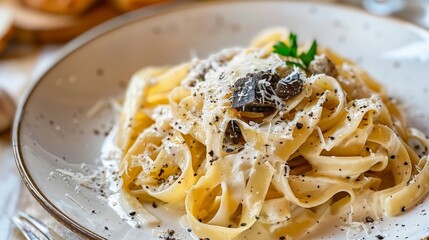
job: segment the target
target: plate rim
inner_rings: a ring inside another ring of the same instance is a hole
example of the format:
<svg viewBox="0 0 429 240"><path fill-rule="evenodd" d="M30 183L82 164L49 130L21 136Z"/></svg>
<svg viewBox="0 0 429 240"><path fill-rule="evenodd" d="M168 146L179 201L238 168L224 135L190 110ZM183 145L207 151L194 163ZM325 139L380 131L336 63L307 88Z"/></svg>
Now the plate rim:
<svg viewBox="0 0 429 240"><path fill-rule="evenodd" d="M160 3L130 12L119 16L105 22L89 30L83 34L77 37L59 49L54 55L49 65L32 79L31 84L27 89L21 98L15 116L12 133L12 143L15 162L19 173L24 184L31 194L44 209L59 222L73 232L86 239L91 239L104 240L105 238L75 221L53 204L34 181L25 163L21 148L20 140L22 119L28 103L39 84L46 76L53 69L75 51L110 32L135 22L187 9L203 7L209 5L216 5L239 4L248 3L248 0L220 0L222 1L204 2L193 2L189 1ZM362 14L374 18L411 28L415 30L429 35L429 30L410 22L389 16L380 16L372 14L362 9L348 5L341 5L330 2L322 2L291 0L286 1L278 0L250 0L254 3L272 4L273 3L291 4L313 6L324 6Z"/></svg>

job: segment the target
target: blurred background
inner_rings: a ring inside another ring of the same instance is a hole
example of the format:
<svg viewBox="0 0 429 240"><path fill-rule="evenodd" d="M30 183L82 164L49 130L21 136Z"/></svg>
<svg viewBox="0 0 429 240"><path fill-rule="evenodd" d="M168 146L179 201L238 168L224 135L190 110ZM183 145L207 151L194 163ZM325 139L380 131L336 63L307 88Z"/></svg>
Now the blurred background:
<svg viewBox="0 0 429 240"><path fill-rule="evenodd" d="M22 239L21 235L11 224L10 217L18 210L28 212L42 220L56 230L67 239L80 239L58 223L45 212L30 195L22 183L14 163L10 138L10 129L16 106L24 92L36 76L45 70L52 60L56 52L69 41L95 26L127 12L142 8L152 11L150 6L167 2L184 3L192 0L50 0L0 0L0 187L2 191L0 198L0 239ZM429 29L429 0L313 0L313 2L321 2L345 5L362 9L376 15L388 16L408 21Z"/></svg>

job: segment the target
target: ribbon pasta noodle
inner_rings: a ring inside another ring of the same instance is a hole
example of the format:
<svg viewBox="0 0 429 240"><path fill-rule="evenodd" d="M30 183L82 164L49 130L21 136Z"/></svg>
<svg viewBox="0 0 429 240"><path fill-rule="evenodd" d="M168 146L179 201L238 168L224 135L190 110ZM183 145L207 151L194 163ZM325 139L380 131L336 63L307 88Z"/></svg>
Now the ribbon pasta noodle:
<svg viewBox="0 0 429 240"><path fill-rule="evenodd" d="M120 119L117 141L123 152L121 167L124 192L142 202L174 203L184 206L187 221L195 236L212 240L237 239L250 232L261 234L267 239L295 239L318 223L324 214L337 214L352 206L354 210L353 221L360 221L368 216L376 219L384 215L395 216L412 207L424 198L429 190L429 173L427 157L428 141L422 133L413 128L409 128L402 112L394 100L388 98L384 89L355 64L326 49L318 49L315 57L307 67L289 63L290 58L273 51L273 46L280 42L279 46L290 45L293 52L293 35L284 29L271 29L257 36L248 49L224 50L205 60L198 60L172 67L148 67L135 74L129 85ZM303 53L309 46L302 45L297 48L297 53ZM149 219L156 219L146 211Z"/></svg>

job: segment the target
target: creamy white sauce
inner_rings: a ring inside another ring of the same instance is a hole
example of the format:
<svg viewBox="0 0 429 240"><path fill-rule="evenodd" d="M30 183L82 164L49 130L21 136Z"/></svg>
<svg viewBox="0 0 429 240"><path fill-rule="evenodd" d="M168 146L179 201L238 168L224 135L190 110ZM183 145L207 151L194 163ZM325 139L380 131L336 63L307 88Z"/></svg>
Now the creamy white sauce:
<svg viewBox="0 0 429 240"><path fill-rule="evenodd" d="M109 205L118 215L122 219L134 228L138 228L142 231L150 234L155 238L164 237L168 237L168 230L174 230L173 237L177 239L200 239L195 236L191 236L188 231L189 227L185 215L184 205L171 204L163 204L156 201L156 209L151 203L141 204L136 198L121 190L121 181L116 174L112 174L112 172L118 172L122 153L121 149L115 144L116 140L117 126L109 134L102 145L100 158L103 166L112 171L106 171L107 178L109 183L109 190L114 193L105 199ZM147 211L155 217L145 214Z"/></svg>

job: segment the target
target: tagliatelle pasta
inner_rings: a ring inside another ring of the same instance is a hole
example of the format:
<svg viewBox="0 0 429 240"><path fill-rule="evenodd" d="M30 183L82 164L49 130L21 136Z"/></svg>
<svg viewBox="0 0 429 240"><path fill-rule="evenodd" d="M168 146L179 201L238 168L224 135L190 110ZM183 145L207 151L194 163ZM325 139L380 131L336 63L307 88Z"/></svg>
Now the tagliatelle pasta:
<svg viewBox="0 0 429 240"><path fill-rule="evenodd" d="M127 194L141 202L173 203L184 206L188 224L195 236L213 240L238 239L248 232L247 239L295 239L310 229L326 214L338 214L353 207L352 221L360 221L368 217L396 216L412 207L426 196L429 190L429 173L427 157L428 141L422 133L408 126L404 115L394 100L388 98L384 89L356 65L326 49L317 49L317 56L311 56L313 45L305 56L306 46L299 46L294 50L296 36L283 29L272 29L257 36L249 48L224 50L208 58L172 67L148 67L135 74L128 87L118 129L117 140L124 153L121 163L123 189ZM149 219L155 219L146 211Z"/></svg>

